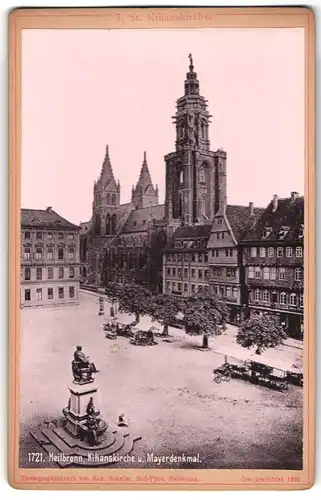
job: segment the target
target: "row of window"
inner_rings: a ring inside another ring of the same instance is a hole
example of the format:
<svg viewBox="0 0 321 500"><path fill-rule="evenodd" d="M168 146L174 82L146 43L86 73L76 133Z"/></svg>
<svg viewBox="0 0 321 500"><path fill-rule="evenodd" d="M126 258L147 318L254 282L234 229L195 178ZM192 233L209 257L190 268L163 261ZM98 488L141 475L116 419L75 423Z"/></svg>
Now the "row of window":
<svg viewBox="0 0 321 500"><path fill-rule="evenodd" d="M188 293L189 291L189 287L188 283L181 284L183 283L179 282L178 283L174 282L166 281L166 291L169 292L181 292L183 291ZM198 292L202 292L203 290L207 290L209 289L208 285L201 285L191 284L190 289L191 294Z"/></svg>
<svg viewBox="0 0 321 500"><path fill-rule="evenodd" d="M218 277L222 276L222 269L225 269L225 273L226 277L233 278L237 277L236 276L236 269L234 268L230 268L226 267L226 268L217 267L213 267L212 269L213 277Z"/></svg>
<svg viewBox="0 0 321 500"><path fill-rule="evenodd" d="M186 253L179 253L177 254L168 254L167 257L167 262L172 262L181 261L190 262L188 261L195 262L208 262L208 254L206 253L190 253L192 254Z"/></svg>
<svg viewBox="0 0 321 500"><path fill-rule="evenodd" d="M30 281L31 279L31 268L29 267L25 267L24 270L24 280L26 281ZM46 279L42 276L44 276L43 269L42 267L37 267L36 270L36 279L39 280ZM47 279L49 280L54 279L54 271L53 267L48 267L47 270ZM65 275L65 271L64 267L58 267L58 279L64 279ZM69 278L74 278L75 276L75 271L74 267L70 266L69 269Z"/></svg>
<svg viewBox="0 0 321 500"><path fill-rule="evenodd" d="M167 275L170 276L176 276L180 277L184 276L184 278L188 278L189 276L189 269L187 268L183 268L185 269L180 268L168 267L167 270ZM204 269L192 269L191 268L190 273L191 278L195 278L197 277L202 279L203 277L208 280L209 274L209 273L208 269L202 270Z"/></svg>
<svg viewBox="0 0 321 500"><path fill-rule="evenodd" d="M269 257L274 257L275 255L275 249L276 251L276 256L280 258L284 256L284 249L285 251L285 256L291 258L294 254L294 248L290 247L277 247L276 249L273 247L267 247L269 248L263 247L258 248L256 247L251 247L251 257L255 257L259 256L265 258L266 256ZM295 255L298 259L303 257L303 248L304 247L300 246L295 248Z"/></svg>
<svg viewBox="0 0 321 500"><path fill-rule="evenodd" d="M203 238L196 238L198 239L188 240L187 239L181 240L176 240L175 243L175 248L201 248L205 246L206 246L206 240Z"/></svg>
<svg viewBox="0 0 321 500"><path fill-rule="evenodd" d="M237 287L223 286L214 285L214 290L216 295L223 297L230 297L237 298L238 294L238 290Z"/></svg>
<svg viewBox="0 0 321 500"><path fill-rule="evenodd" d="M43 290L42 288L38 288L37 290L36 288L36 300L40 301L43 300ZM24 297L26 302L31 301L31 289L25 289L24 292ZM54 289L52 288L48 288L47 291L47 298L50 300L54 298ZM58 298L60 299L64 299L64 287L59 287L58 290ZM69 288L69 298L74 298L75 296L75 287L71 286Z"/></svg>
<svg viewBox="0 0 321 500"><path fill-rule="evenodd" d="M289 305L295 307L298 305L302 308L304 307L304 295L301 293L299 296L295 293L291 293L289 294L285 292L281 292L279 295L279 305L284 306ZM259 302L271 303L276 303L277 296L276 293L272 293L268 290L261 290L257 289L251 292L252 296L252 300Z"/></svg>
<svg viewBox="0 0 321 500"><path fill-rule="evenodd" d="M36 260L41 260L43 259L44 249L42 248L36 248L35 257ZM31 260L31 254L32 256L31 248L29 247L25 247L24 250L24 260ZM57 254L58 260L64 260L65 258L65 249L63 248L58 248L58 250ZM70 247L69 249L68 247L68 259L70 260L74 260L75 258L75 249L74 247ZM48 260L53 260L54 256L54 252L53 248L49 248L47 249L46 258Z"/></svg>
<svg viewBox="0 0 321 500"><path fill-rule="evenodd" d="M230 248L226 248L228 249L213 249L212 252L212 257L216 257L217 258L225 254L225 257L233 257L234 255L234 249Z"/></svg>
<svg viewBox="0 0 321 500"><path fill-rule="evenodd" d="M255 267L249 266L248 277L251 279L262 279L262 271L263 273L263 280L276 280L277 278L280 280L285 280L286 278L285 268L283 267L278 268L274 267ZM295 281L302 281L303 277L303 268L295 268L294 273L294 277Z"/></svg>
<svg viewBox="0 0 321 500"><path fill-rule="evenodd" d="M110 206L111 205L115 206L116 204L116 195L114 194L107 193L106 196L106 205ZM95 201L100 203L98 204L100 204L104 203L105 199L104 197L104 193L96 193L95 196Z"/></svg>
<svg viewBox="0 0 321 500"><path fill-rule="evenodd" d="M53 238L53 234L52 232L40 231L36 231L36 239L38 240L42 240L44 236L45 235L48 240L52 240ZM31 232L30 230L26 230L25 232L24 230L24 239L31 239ZM68 240L73 241L75 237L74 233L67 233L67 236ZM58 232L58 239L62 241L65 237L65 233L60 232L59 234Z"/></svg>
<svg viewBox="0 0 321 500"><path fill-rule="evenodd" d="M216 239L218 240L222 239L220 240L224 240L225 236L225 234L229 234L228 233L227 231L223 232L217 232L216 235Z"/></svg>

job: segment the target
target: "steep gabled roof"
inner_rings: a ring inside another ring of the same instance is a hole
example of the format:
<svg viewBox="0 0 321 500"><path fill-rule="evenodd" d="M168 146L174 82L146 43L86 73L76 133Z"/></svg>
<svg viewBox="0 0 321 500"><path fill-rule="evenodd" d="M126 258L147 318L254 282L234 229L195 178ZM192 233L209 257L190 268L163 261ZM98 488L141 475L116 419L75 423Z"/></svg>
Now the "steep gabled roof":
<svg viewBox="0 0 321 500"><path fill-rule="evenodd" d="M165 250L170 250L174 248L176 241L181 240L190 240L190 241L198 239L203 239L204 241L203 247L205 248L211 232L211 227L212 227L210 223L206 224L201 224L193 226L186 226L178 227L170 240L166 245Z"/></svg>
<svg viewBox="0 0 321 500"><path fill-rule="evenodd" d="M60 230L61 229L65 229L80 230L79 226L71 223L52 210L49 206L46 210L36 209L21 209L21 226L26 227L33 228L31 227Z"/></svg>
<svg viewBox="0 0 321 500"><path fill-rule="evenodd" d="M297 240L302 233L302 227L304 224L304 197L296 197L295 199L291 198L278 199L276 210L273 207L274 203L271 201L253 228L247 232L243 239L244 242L264 241L268 241L272 242ZM263 236L263 231L269 228L268 235Z"/></svg>
<svg viewBox="0 0 321 500"><path fill-rule="evenodd" d="M122 229L121 234L135 232L143 231L147 231L148 227L148 222L153 219L158 220L163 219L165 212L165 205L157 205L139 209L133 210L129 216L127 221Z"/></svg>
<svg viewBox="0 0 321 500"><path fill-rule="evenodd" d="M87 221L89 222L81 222L80 225L80 235L84 235L85 234L90 230L92 225L92 221Z"/></svg>
<svg viewBox="0 0 321 500"><path fill-rule="evenodd" d="M258 219L262 214L265 210L262 208L253 208L252 215L250 206L234 205L227 205L226 210L226 215L234 235L235 239L239 242L244 236L253 226Z"/></svg>

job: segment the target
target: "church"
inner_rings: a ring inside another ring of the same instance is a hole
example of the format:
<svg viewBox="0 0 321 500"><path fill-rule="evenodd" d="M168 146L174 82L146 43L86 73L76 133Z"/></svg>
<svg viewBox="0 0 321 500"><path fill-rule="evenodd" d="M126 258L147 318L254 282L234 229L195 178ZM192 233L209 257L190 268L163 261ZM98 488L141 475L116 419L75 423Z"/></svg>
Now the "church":
<svg viewBox="0 0 321 500"><path fill-rule="evenodd" d="M113 283L140 283L155 292L169 291L168 284L165 285L165 255L170 253L175 239L180 232L184 232L185 241L191 252L194 245L207 247L215 215L224 213L227 206L226 181L226 152L221 149L211 151L209 137L210 117L206 99L201 95L199 81L194 68L192 56L189 54L189 67L184 84L184 95L176 100L176 112L174 119L176 137L175 150L165 155L166 194L164 204L159 204L158 186L154 186L149 170L145 152L139 177L132 190L131 201L120 205L121 186L116 182L111 163L108 145L99 179L94 183L92 216L89 222L81 224L80 239L81 273L83 282L103 286ZM205 271L194 279L204 280L209 273ZM179 294L190 293L191 289L176 290L171 291ZM248 218L248 214L244 211L243 218Z"/></svg>

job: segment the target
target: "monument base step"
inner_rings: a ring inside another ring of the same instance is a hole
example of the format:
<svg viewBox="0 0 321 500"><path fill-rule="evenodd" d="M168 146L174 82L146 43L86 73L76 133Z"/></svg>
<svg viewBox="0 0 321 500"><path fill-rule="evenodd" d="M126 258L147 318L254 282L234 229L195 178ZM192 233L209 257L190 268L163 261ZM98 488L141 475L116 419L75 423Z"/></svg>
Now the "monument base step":
<svg viewBox="0 0 321 500"><path fill-rule="evenodd" d="M105 433L103 441L91 447L87 442L71 436L62 424L52 428L47 427L43 427L31 433L32 438L45 450L47 455L46 460L51 466L64 467L98 467L111 465L121 461L122 457L128 455L132 452L135 442L141 439L141 437L131 437L127 428L119 429L108 429Z"/></svg>

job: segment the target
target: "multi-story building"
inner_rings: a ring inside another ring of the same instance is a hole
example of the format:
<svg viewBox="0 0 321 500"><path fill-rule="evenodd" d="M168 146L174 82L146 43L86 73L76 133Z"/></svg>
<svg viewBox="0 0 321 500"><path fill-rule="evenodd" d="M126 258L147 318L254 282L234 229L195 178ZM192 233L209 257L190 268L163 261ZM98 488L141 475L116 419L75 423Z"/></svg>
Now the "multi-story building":
<svg viewBox="0 0 321 500"><path fill-rule="evenodd" d="M186 226L178 228L164 249L163 262L163 293L171 293L176 295L185 296L193 294L209 288L209 279L208 256L207 244L211 229L211 224L204 224L191 227Z"/></svg>
<svg viewBox="0 0 321 500"><path fill-rule="evenodd" d="M21 307L66 304L77 304L79 300L79 227L68 222L49 207L45 210L21 209Z"/></svg>
<svg viewBox="0 0 321 500"><path fill-rule="evenodd" d="M292 192L290 198L280 199L275 195L252 230L245 236L242 243L243 249L243 263L245 267L245 278L249 293L248 306L250 315L267 313L279 316L281 322L292 337L302 338L303 333L304 281L304 198L299 196L297 192Z"/></svg>
<svg viewBox="0 0 321 500"><path fill-rule="evenodd" d="M219 297L223 299L228 307L230 315L230 322L235 323L239 323L243 318L244 305L247 305L247 290L245 286L244 271L242 263L242 249L240 242L249 229L250 230L263 212L263 209L258 208L254 208L253 203L249 203L249 206L229 205L218 210L214 218L208 243L208 253L209 279L211 287Z"/></svg>

